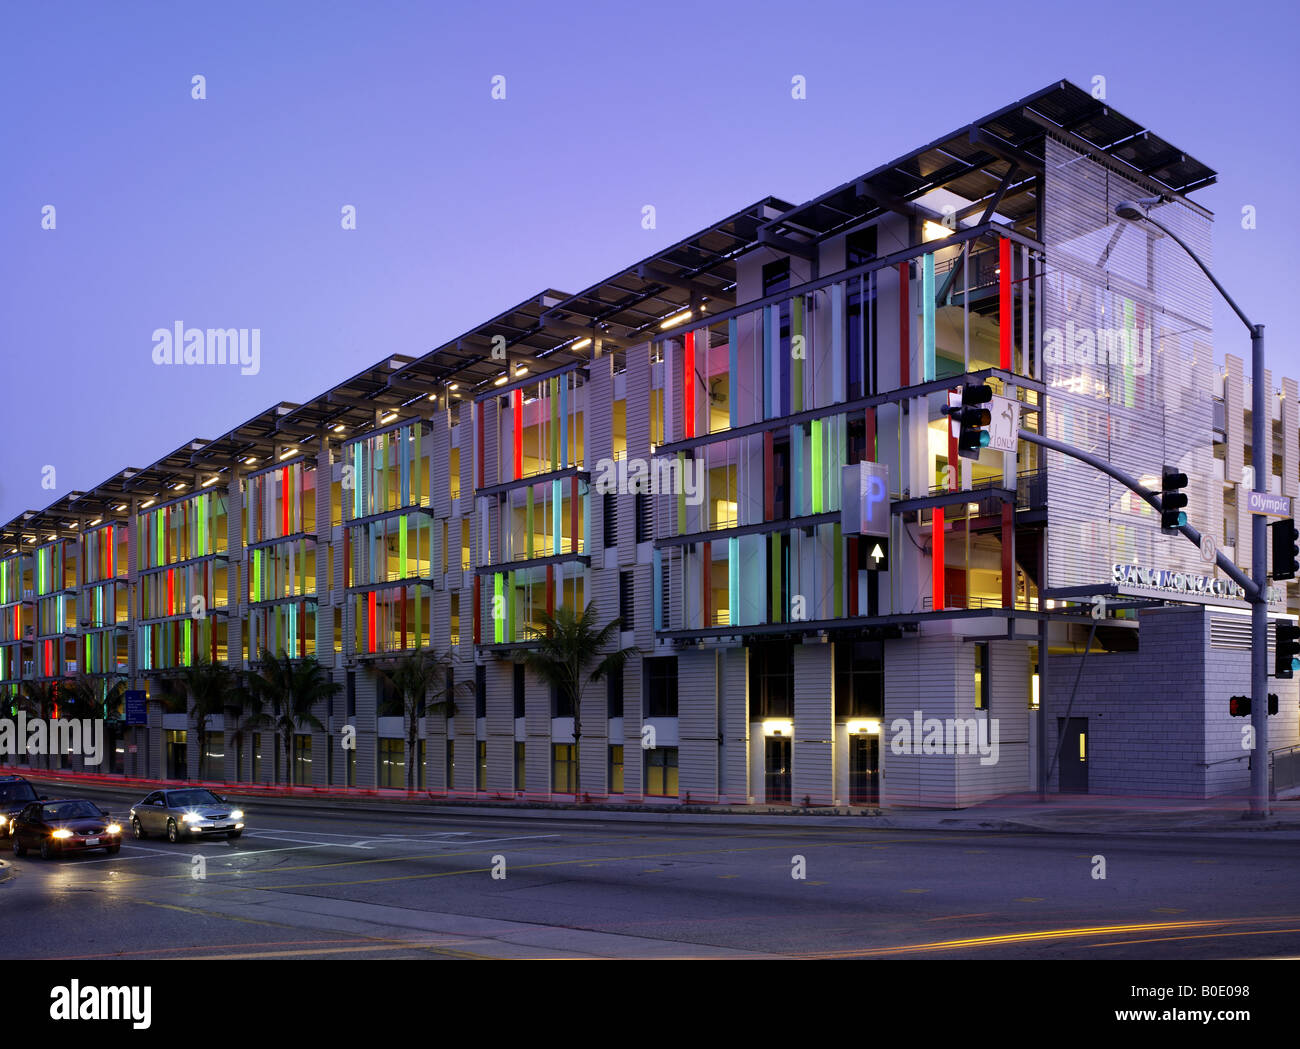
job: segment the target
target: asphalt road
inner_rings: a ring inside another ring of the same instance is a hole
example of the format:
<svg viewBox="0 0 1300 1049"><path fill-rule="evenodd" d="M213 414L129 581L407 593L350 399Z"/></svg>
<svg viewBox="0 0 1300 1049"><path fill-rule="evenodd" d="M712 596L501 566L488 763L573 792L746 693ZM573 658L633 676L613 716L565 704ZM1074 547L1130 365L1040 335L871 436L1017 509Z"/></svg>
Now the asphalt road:
<svg viewBox="0 0 1300 1049"><path fill-rule="evenodd" d="M178 844L127 840L117 857L97 853L53 861L7 856L0 894L5 958L714 958L719 957L1196 959L1300 956L1300 842L1295 835L1255 834L1138 837L776 826L655 824L489 815L444 816L340 811L249 801L243 839ZM67 791L97 798L125 823L127 804L94 792ZM1103 856L1106 878L1095 877Z"/></svg>

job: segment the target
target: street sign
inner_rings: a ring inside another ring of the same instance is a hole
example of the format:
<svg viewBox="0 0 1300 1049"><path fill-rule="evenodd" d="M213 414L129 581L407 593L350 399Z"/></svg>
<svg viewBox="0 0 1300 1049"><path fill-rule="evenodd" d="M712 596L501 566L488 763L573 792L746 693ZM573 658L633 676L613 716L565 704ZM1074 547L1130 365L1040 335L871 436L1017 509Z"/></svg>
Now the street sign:
<svg viewBox="0 0 1300 1049"><path fill-rule="evenodd" d="M1248 492L1248 511L1253 514L1283 518L1292 517L1292 500L1288 496L1252 491Z"/></svg>
<svg viewBox="0 0 1300 1049"><path fill-rule="evenodd" d="M880 537L868 536L863 543L863 555L867 569L871 571L889 571L889 541L887 537Z"/></svg>
<svg viewBox="0 0 1300 1049"><path fill-rule="evenodd" d="M1018 449L1018 435L1020 411L1020 402L1015 399L994 395L990 406L991 420L988 428L991 438L988 448L994 450L1015 453Z"/></svg>
<svg viewBox="0 0 1300 1049"><path fill-rule="evenodd" d="M143 726L147 724L146 695L145 690L128 690L124 693L125 711L125 723L129 726Z"/></svg>
<svg viewBox="0 0 1300 1049"><path fill-rule="evenodd" d="M861 462L844 466L842 470L842 497L841 526L845 534L852 534L886 537L890 534L891 508L889 470L885 463Z"/></svg>

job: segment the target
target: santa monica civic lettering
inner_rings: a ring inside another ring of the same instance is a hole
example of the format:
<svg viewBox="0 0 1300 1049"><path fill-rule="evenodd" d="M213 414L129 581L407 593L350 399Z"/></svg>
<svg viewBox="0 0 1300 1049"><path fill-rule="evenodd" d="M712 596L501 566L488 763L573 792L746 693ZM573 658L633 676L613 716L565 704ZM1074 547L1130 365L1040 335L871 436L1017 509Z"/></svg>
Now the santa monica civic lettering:
<svg viewBox="0 0 1300 1049"><path fill-rule="evenodd" d="M1117 584L1135 586L1172 592L1233 598L1245 600L1245 594L1242 588L1233 581L1166 569L1156 569L1133 564L1115 563L1112 568L1112 581Z"/></svg>

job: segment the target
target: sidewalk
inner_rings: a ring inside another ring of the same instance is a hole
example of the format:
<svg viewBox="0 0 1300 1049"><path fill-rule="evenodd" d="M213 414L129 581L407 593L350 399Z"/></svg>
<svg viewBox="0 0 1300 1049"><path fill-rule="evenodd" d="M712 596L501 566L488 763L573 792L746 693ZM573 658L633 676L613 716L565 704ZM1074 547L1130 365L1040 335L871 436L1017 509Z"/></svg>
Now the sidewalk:
<svg viewBox="0 0 1300 1049"><path fill-rule="evenodd" d="M961 809L813 807L808 809L765 805L628 805L468 798L458 801L396 791L357 791L190 782L167 786L204 786L256 808L286 810L308 807L318 810L387 813L418 812L422 815L621 822L720 824L763 826L860 826L866 829L989 831L1015 833L1122 834L1300 832L1300 795L1273 801L1271 816L1259 821L1244 818L1249 808L1247 798L1192 799L1049 794L1045 802L1032 793L1013 795ZM37 782L91 792L130 804L163 783L104 776L5 769L0 774L15 772Z"/></svg>

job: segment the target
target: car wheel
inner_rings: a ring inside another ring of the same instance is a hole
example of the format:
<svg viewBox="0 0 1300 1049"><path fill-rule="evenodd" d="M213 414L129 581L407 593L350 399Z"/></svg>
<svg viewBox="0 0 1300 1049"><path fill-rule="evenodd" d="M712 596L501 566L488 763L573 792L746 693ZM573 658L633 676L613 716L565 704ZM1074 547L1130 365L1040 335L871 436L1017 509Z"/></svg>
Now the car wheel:
<svg viewBox="0 0 1300 1049"><path fill-rule="evenodd" d="M240 838L242 834L242 830L240 831L233 831L228 834L228 840L234 840Z"/></svg>
<svg viewBox="0 0 1300 1049"><path fill-rule="evenodd" d="M173 844L177 842L179 838L177 825L174 820L169 819L167 825L166 832L168 841Z"/></svg>
<svg viewBox="0 0 1300 1049"><path fill-rule="evenodd" d="M40 852L41 858L44 860L48 860L54 857L55 853L47 839L41 843Z"/></svg>
<svg viewBox="0 0 1300 1049"><path fill-rule="evenodd" d="M20 842L16 834L13 836L12 847L13 852L16 857L24 857L27 853L27 849Z"/></svg>
<svg viewBox="0 0 1300 1049"><path fill-rule="evenodd" d="M134 838L138 840L142 840L146 838L146 834L140 821L137 817L132 819L132 823L131 827Z"/></svg>
<svg viewBox="0 0 1300 1049"><path fill-rule="evenodd" d="M107 847L106 852L107 855L115 855L120 852L121 846L122 845L118 844Z"/></svg>

